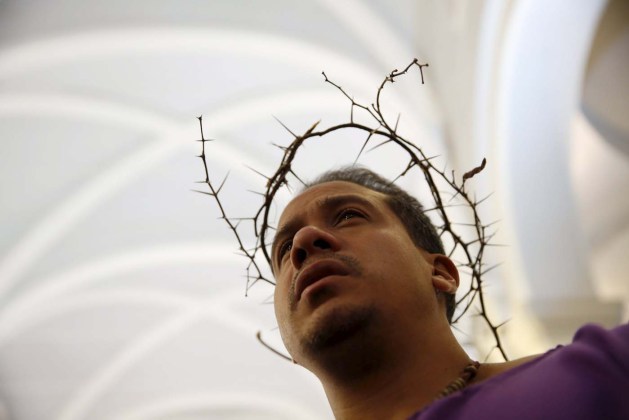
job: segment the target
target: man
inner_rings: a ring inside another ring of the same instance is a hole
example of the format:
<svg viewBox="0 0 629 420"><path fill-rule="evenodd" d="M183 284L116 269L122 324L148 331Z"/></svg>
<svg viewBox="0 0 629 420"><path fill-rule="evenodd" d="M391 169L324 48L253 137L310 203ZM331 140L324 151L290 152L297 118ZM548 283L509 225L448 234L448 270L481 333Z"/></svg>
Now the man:
<svg viewBox="0 0 629 420"><path fill-rule="evenodd" d="M534 357L498 364L474 364L457 342L450 329L454 298L460 279L455 266L444 254L439 237L417 201L402 190L367 169L351 168L326 173L290 202L282 214L272 248L272 267L276 279L275 310L283 341L295 362L310 370L321 380L335 416L339 419L404 419L414 415L420 419L455 418L629 418L629 407L625 393L629 392L629 331L627 325L610 332L592 326L583 328L581 342Z"/></svg>

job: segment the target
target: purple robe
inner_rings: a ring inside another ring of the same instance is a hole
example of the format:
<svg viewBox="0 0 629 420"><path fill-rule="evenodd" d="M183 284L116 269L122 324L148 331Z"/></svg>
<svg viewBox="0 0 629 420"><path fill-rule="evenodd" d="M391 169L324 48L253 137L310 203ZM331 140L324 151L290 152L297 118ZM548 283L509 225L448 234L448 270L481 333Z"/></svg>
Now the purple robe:
<svg viewBox="0 0 629 420"><path fill-rule="evenodd" d="M488 420L507 419L511 420L550 419L580 419L629 420L629 323L608 331L596 325L585 325L577 331L571 344L557 347L537 358L437 401L411 416L411 420L434 420L479 419Z"/></svg>

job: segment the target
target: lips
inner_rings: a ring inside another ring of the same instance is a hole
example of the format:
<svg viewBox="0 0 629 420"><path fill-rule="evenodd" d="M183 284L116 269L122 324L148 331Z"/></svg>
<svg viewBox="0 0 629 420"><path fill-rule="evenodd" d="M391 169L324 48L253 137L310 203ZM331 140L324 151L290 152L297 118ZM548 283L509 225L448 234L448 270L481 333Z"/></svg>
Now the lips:
<svg viewBox="0 0 629 420"><path fill-rule="evenodd" d="M315 261L302 270L298 275L295 282L295 297L297 301L300 300L303 292L307 287L326 277L334 275L339 276L345 276L351 274L351 271L342 262L331 259L327 259L323 260Z"/></svg>

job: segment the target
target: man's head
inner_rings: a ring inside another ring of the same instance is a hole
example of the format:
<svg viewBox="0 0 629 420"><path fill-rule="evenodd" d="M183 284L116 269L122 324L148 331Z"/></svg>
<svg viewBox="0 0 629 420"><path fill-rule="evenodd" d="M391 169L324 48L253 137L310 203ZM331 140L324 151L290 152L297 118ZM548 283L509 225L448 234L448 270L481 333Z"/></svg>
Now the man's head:
<svg viewBox="0 0 629 420"><path fill-rule="evenodd" d="M415 245L432 254L445 254L443 244L433 224L425 213L421 203L405 191L379 175L365 168L357 167L347 167L326 172L307 185L306 189L313 186L327 182L336 181L344 181L354 183L386 195L386 202L395 213L412 239ZM445 294L446 317L451 323L456 304L455 294Z"/></svg>
<svg viewBox="0 0 629 420"><path fill-rule="evenodd" d="M408 330L427 329L436 324L448 327L444 312L452 313L438 295L453 295L458 285L458 275L452 262L443 255L443 248L435 230L415 199L377 175L365 169L349 168L326 173L311 184L287 206L282 215L272 249L273 267L276 278L275 309L284 342L293 356L306 359L316 358L330 349L341 349L345 343L362 342L360 337L372 341L384 338L377 331L394 332L401 338Z"/></svg>

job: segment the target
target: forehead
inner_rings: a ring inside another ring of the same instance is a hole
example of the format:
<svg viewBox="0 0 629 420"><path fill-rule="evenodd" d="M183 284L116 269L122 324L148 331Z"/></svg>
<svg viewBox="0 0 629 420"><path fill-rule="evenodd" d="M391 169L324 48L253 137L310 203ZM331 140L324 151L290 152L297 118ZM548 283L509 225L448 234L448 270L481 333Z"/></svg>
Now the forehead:
<svg viewBox="0 0 629 420"><path fill-rule="evenodd" d="M335 196L346 195L356 195L368 200L373 204L379 207L384 206L386 202L386 195L354 183L343 181L332 181L315 185L305 190L291 201L284 210L280 218L280 225L287 220L301 213L307 212L312 205L316 208L316 204L324 200Z"/></svg>

